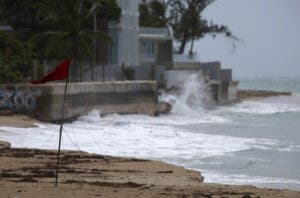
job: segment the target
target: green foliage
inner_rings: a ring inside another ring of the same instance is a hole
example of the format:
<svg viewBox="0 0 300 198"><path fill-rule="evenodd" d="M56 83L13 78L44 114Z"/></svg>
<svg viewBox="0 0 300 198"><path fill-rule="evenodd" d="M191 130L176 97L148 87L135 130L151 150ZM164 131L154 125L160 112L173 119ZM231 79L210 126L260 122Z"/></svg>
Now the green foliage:
<svg viewBox="0 0 300 198"><path fill-rule="evenodd" d="M19 39L26 40L34 33L41 30L41 23L43 19L42 18L41 14L44 14L41 12L39 12L40 5L41 3L40 1L32 0L0 0L0 18L4 21L2 22L11 25L15 31L16 35Z"/></svg>
<svg viewBox="0 0 300 198"><path fill-rule="evenodd" d="M12 70L10 66L8 65L1 65L0 68L0 84L5 83L15 83L22 82L23 80L23 78L21 78L21 75L19 71L16 71Z"/></svg>
<svg viewBox="0 0 300 198"><path fill-rule="evenodd" d="M27 44L19 40L17 40L13 34L0 32L0 83L8 83L21 82L25 80L29 76L33 61L33 54Z"/></svg>
<svg viewBox="0 0 300 198"><path fill-rule="evenodd" d="M166 0L167 4L157 1L153 1L149 3L144 3L140 4L139 8L140 14L140 26L151 27L163 27L170 26L173 30L174 36L179 44L178 53L184 53L186 45L191 42L190 54L193 54L193 47L194 41L202 38L208 35L214 37L219 34L222 34L226 37L232 40L235 47L235 41L238 41L239 39L233 35L227 26L223 25L214 24L213 22L209 22L201 17L202 11L208 6L216 0Z"/></svg>
<svg viewBox="0 0 300 198"><path fill-rule="evenodd" d="M42 47L43 43L46 43L45 48L43 50L45 57L72 57L73 61L73 65L71 67L71 80L77 81L82 80L82 75L83 69L81 64L79 69L78 67L78 61L83 60L94 60L95 57L93 49L95 40L100 37L104 37L108 39L108 35L103 32L94 29L93 19L95 14L103 19L110 20L117 20L120 16L120 9L115 1L107 0L98 0L94 1L90 0L66 0L62 1L56 0L42 0L48 3L42 3L41 10L44 10L47 15L44 22L48 25L48 30L34 36L31 40L34 46Z"/></svg>
<svg viewBox="0 0 300 198"><path fill-rule="evenodd" d="M126 67L124 71L124 75L126 80L134 80L135 78L135 71L133 67Z"/></svg>
<svg viewBox="0 0 300 198"><path fill-rule="evenodd" d="M68 57L72 58L71 75L73 80L80 80L83 68L78 68L78 62L82 60L94 60L95 54L94 50L95 46L95 42L99 37L109 39L107 33L95 27L94 18L108 21L113 20L118 21L120 16L121 10L116 1L117 0L38 0L40 1L32 0L0 0L0 16L5 22L13 27L16 33L16 37L24 41L28 42L39 60L48 59L48 60L57 59Z"/></svg>
<svg viewBox="0 0 300 198"><path fill-rule="evenodd" d="M166 12L166 8L164 4L158 1L155 0L149 3L141 3L139 6L139 10L140 16L139 20L140 26L145 27L166 27L167 25Z"/></svg>
<svg viewBox="0 0 300 198"><path fill-rule="evenodd" d="M191 46L190 53L193 54L193 44L194 40L200 39L207 35L210 35L214 37L218 34L222 34L226 37L229 38L234 42L240 40L234 36L227 26L214 24L213 22L208 23L208 21L202 18L201 15L202 11L208 6L216 0L168 0L168 6L170 14L169 23L173 29L175 39L180 43L178 51L179 53L183 53L188 42L191 42Z"/></svg>

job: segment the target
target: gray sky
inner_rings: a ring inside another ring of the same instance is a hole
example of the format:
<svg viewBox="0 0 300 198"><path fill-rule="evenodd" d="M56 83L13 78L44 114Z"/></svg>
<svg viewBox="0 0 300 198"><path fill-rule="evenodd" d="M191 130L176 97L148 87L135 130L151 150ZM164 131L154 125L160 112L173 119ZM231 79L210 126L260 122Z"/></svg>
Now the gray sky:
<svg viewBox="0 0 300 198"><path fill-rule="evenodd" d="M231 54L232 45L230 44L229 40L221 36L213 39L209 36L199 41L195 44L195 48L202 61L211 61L218 60L222 62L222 67L227 68L232 68L234 77L243 77L286 76L300 77L300 0L218 0L208 7L203 13L206 19L211 20L218 24L226 24L236 35L244 40L246 44L238 43L235 52Z"/></svg>

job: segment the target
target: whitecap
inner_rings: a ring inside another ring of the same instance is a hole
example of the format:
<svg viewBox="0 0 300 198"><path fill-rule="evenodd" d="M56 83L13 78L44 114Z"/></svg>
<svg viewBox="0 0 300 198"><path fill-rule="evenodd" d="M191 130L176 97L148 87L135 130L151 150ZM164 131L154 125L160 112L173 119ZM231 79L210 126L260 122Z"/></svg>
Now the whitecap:
<svg viewBox="0 0 300 198"><path fill-rule="evenodd" d="M220 112L224 111L237 113L252 114L262 114L260 115L267 114L287 113L289 112L300 112L300 106L296 105L285 104L275 103L271 103L252 101L245 101L238 104L230 106L231 107L226 107L219 109Z"/></svg>
<svg viewBox="0 0 300 198"><path fill-rule="evenodd" d="M209 170L201 170L205 182L214 183L230 184L237 185L237 184L242 185L240 184L247 185L253 185L261 187L276 188L280 188L282 189L287 188L295 190L300 190L300 180L296 179L283 178L271 177L258 176L239 174L234 174L215 171Z"/></svg>

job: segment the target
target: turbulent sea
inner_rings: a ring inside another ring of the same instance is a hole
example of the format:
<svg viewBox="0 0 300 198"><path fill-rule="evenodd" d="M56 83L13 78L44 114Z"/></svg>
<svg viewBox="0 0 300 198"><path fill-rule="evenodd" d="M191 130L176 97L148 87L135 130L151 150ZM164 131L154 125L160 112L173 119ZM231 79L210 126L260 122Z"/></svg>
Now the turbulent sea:
<svg viewBox="0 0 300 198"><path fill-rule="evenodd" d="M209 98L207 89L203 84L201 78L197 76L191 76L184 85L180 94L162 93L159 99L173 103L173 108L171 114L158 117L152 117L144 115L112 115L101 118L96 110L72 123L64 125L62 149L76 149L100 154L120 156L126 156L158 160L201 171L205 178L205 182L214 182L228 184L250 184L262 187L284 188L300 190L300 80L295 78L257 79L240 79L240 87L244 89L263 89L279 91L292 91L293 95L289 97L275 97L252 101L247 101L227 106L214 106L208 109L203 107L203 101ZM56 149L58 144L58 136L59 126L52 124L38 124L38 128L22 128L0 127L4 132L0 132L0 139L10 141L14 147L27 147Z"/></svg>

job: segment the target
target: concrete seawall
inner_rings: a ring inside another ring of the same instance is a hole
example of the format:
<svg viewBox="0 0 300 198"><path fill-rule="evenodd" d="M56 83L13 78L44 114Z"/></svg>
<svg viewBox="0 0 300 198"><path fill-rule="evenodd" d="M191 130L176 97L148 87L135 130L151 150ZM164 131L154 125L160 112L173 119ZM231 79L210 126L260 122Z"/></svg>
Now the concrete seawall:
<svg viewBox="0 0 300 198"><path fill-rule="evenodd" d="M239 100L243 100L251 98L271 97L274 96L290 96L293 94L290 92L280 92L276 91L262 90L238 90L238 98Z"/></svg>
<svg viewBox="0 0 300 198"><path fill-rule="evenodd" d="M95 82L73 83L69 83L67 93L64 116L65 120L70 120L86 113L95 108L99 109L103 108L107 105L122 105L129 104L133 105L137 104L141 106L144 104L157 104L157 85L155 81L124 81L120 82ZM64 83L51 83L44 85L18 84L10 85L0 85L0 109L9 109L18 112L27 114L43 121L52 122L60 121L61 115L62 104L64 93Z"/></svg>

